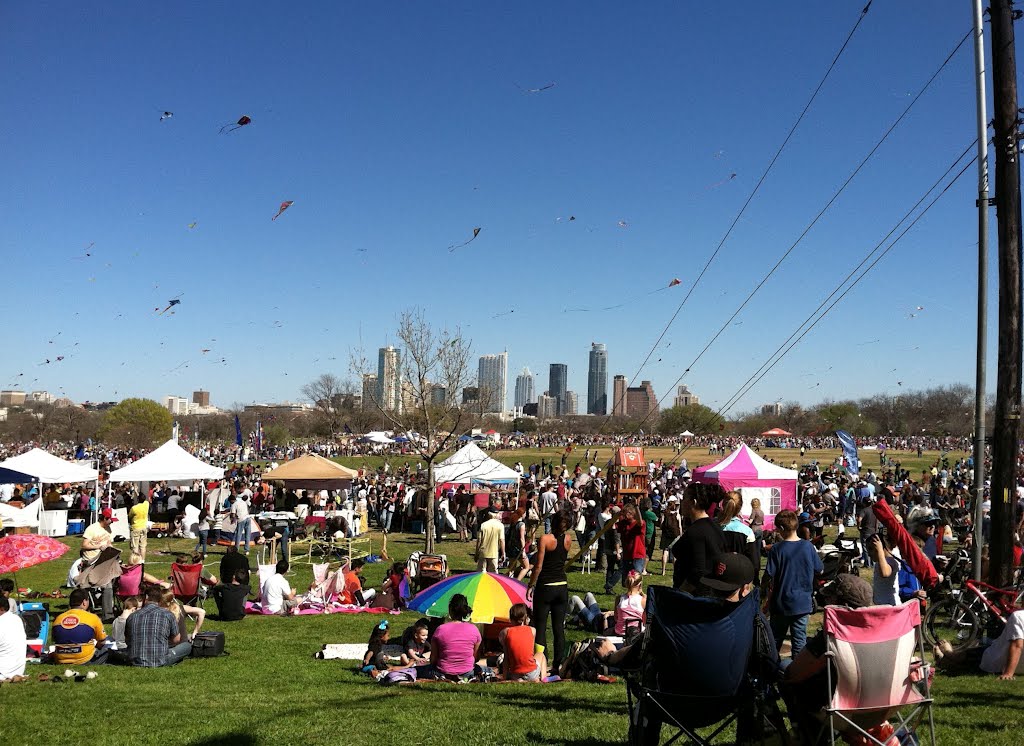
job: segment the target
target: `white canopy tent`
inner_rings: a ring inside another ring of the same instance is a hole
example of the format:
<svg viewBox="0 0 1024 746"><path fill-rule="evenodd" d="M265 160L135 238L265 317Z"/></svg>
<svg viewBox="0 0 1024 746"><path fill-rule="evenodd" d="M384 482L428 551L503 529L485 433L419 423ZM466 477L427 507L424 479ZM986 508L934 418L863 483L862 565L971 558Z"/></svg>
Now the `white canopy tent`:
<svg viewBox="0 0 1024 746"><path fill-rule="evenodd" d="M94 482L98 479L98 470L59 458L40 448L35 448L25 453L0 462L0 466L34 476L40 483L71 483Z"/></svg>
<svg viewBox="0 0 1024 746"><path fill-rule="evenodd" d="M435 484L467 484L475 482L488 483L519 483L520 477L519 473L489 456L474 442L470 442L447 459L434 467Z"/></svg>
<svg viewBox="0 0 1024 746"><path fill-rule="evenodd" d="M224 479L224 470L206 463L190 454L172 439L140 459L110 474L109 482L183 481L197 479Z"/></svg>

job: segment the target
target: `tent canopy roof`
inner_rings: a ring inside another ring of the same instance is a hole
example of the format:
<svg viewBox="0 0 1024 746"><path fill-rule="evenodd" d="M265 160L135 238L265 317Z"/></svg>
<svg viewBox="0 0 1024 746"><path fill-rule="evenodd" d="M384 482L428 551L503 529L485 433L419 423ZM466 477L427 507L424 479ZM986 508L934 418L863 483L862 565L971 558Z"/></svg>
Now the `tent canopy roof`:
<svg viewBox="0 0 1024 746"><path fill-rule="evenodd" d="M109 478L113 482L175 481L198 479L223 479L224 470L208 464L185 451L177 442L170 440L152 452L132 463L111 473Z"/></svg>
<svg viewBox="0 0 1024 746"><path fill-rule="evenodd" d="M70 483L94 481L98 478L98 470L76 463L67 461L55 456L40 448L34 448L26 453L6 459L0 465L5 468L33 476L39 481L45 483Z"/></svg>
<svg viewBox="0 0 1024 746"><path fill-rule="evenodd" d="M518 472L490 457L474 442L470 442L447 459L434 467L435 482L439 484L447 483L466 484L473 482L498 482L515 483L521 478Z"/></svg>
<svg viewBox="0 0 1024 746"><path fill-rule="evenodd" d="M282 481L317 480L333 479L340 480L352 480L358 476L358 472L316 454L307 454L285 463L272 471L264 473L263 478L269 481L277 480Z"/></svg>
<svg viewBox="0 0 1024 746"><path fill-rule="evenodd" d="M0 467L0 484L23 484L36 482L39 480L35 476L9 468Z"/></svg>
<svg viewBox="0 0 1024 746"><path fill-rule="evenodd" d="M781 428L775 427L760 434L763 436L790 436L793 434Z"/></svg>
<svg viewBox="0 0 1024 746"><path fill-rule="evenodd" d="M743 444L725 458L717 463L695 469L693 474L696 481L708 482L746 480L797 480L798 472L768 462L752 451L746 444Z"/></svg>

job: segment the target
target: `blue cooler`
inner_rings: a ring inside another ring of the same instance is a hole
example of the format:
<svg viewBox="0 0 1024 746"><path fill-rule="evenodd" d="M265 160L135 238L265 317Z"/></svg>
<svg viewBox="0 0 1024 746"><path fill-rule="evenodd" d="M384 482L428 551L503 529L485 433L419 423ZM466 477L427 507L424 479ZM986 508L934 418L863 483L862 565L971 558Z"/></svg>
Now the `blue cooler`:
<svg viewBox="0 0 1024 746"><path fill-rule="evenodd" d="M74 519L67 522L67 535L83 535L85 528L85 519Z"/></svg>

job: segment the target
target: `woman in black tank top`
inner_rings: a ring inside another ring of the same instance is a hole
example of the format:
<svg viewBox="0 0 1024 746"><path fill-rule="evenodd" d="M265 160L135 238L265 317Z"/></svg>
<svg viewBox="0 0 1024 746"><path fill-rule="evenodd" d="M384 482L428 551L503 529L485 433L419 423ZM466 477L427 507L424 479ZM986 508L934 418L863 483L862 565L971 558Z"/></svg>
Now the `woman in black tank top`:
<svg viewBox="0 0 1024 746"><path fill-rule="evenodd" d="M564 626L568 605L568 587L565 567L572 539L565 534L570 525L570 515L565 511L561 511L552 518L552 533L544 535L540 540L537 561L533 569L526 598L533 601L532 623L536 631L536 644L546 647L547 620L550 613L552 620L553 642L553 654L548 656L551 663L550 669L557 673L564 654Z"/></svg>

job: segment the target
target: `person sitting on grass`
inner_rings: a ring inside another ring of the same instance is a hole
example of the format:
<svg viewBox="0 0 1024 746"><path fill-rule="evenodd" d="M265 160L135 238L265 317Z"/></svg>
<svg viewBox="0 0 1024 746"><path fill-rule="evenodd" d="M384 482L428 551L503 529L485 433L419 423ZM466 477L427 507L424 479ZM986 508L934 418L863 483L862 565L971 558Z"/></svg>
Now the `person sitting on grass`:
<svg viewBox="0 0 1024 746"><path fill-rule="evenodd" d="M237 546L231 545L226 548L226 550L220 562L219 571L221 578L228 579L232 578L238 570L244 570L247 576L244 584L248 584L248 575L250 571L249 563L247 557L239 552Z"/></svg>
<svg viewBox="0 0 1024 746"><path fill-rule="evenodd" d="M1001 634L987 646L976 645L954 652L949 641L943 640L934 650L937 669L950 672L975 672L979 670L986 673L997 674L1000 680L1009 681L1014 680L1016 674L1024 675L1024 610L1018 610L1011 613Z"/></svg>
<svg viewBox="0 0 1024 746"><path fill-rule="evenodd" d="M401 595L401 588L403 580L405 576L406 566L405 562L394 562L384 582L378 602L379 606L384 608L402 610L405 605L404 600Z"/></svg>
<svg viewBox="0 0 1024 746"><path fill-rule="evenodd" d="M219 619L223 621L237 621L245 618L245 602L251 591L249 584L249 574L247 570L240 569L235 571L230 583L222 583L213 588L213 596L217 606Z"/></svg>
<svg viewBox="0 0 1024 746"><path fill-rule="evenodd" d="M12 607L14 602L5 596L0 595L0 681L21 680L25 673L27 640L24 624Z"/></svg>
<svg viewBox="0 0 1024 746"><path fill-rule="evenodd" d="M142 603L139 596L130 596L123 599L122 604L122 613L112 622L112 631L111 636L118 649L124 649L126 645L125 631L127 619L137 610L141 607Z"/></svg>
<svg viewBox="0 0 1024 746"><path fill-rule="evenodd" d="M406 665L415 666L430 664L430 653L429 630L427 623L417 622L413 627L410 634L403 644L402 663Z"/></svg>
<svg viewBox="0 0 1024 746"><path fill-rule="evenodd" d="M386 653L385 649L390 639L389 620L382 620L372 630L363 659L363 671L369 673L388 670L392 663L399 663L400 659L391 657Z"/></svg>
<svg viewBox="0 0 1024 746"><path fill-rule="evenodd" d="M261 592L262 608L265 613L287 615L298 605L296 594L285 577L290 565L287 560L281 559L276 565L276 572L264 582Z"/></svg>
<svg viewBox="0 0 1024 746"><path fill-rule="evenodd" d="M350 603L361 606L369 606L371 601L376 597L376 590L372 588L368 588L364 590L362 582L362 570L365 563L361 558L351 561L350 570L344 573L344 591L351 599Z"/></svg>
<svg viewBox="0 0 1024 746"><path fill-rule="evenodd" d="M161 605L172 613L178 625L181 638L190 642L201 631L206 615L205 608L182 604L175 596L172 590L162 589ZM185 620L187 616L195 619L195 626L191 635L188 634Z"/></svg>
<svg viewBox="0 0 1024 746"><path fill-rule="evenodd" d="M161 606L164 591L157 587L152 587L146 592L145 605L129 617L126 623L125 631L128 648L127 659L131 665L139 667L161 667L176 664L190 654L192 647L190 642L182 639L177 621L172 613Z"/></svg>
<svg viewBox="0 0 1024 746"><path fill-rule="evenodd" d="M143 569L140 581L140 592L144 587L154 585L163 588L171 588L172 584L167 581L163 581L149 573L145 572L144 560L142 556L135 552L131 552L128 558L128 562L121 565L122 576L132 570L136 567L141 565Z"/></svg>
<svg viewBox="0 0 1024 746"><path fill-rule="evenodd" d="M596 598L591 592L582 600L576 595L570 599L569 618L582 623L585 628L598 633L604 633L609 626L614 623L614 634L621 636L627 634L627 629L642 631L647 598L643 591L642 576L634 570L627 572L625 592L617 597L613 611L602 611Z"/></svg>
<svg viewBox="0 0 1024 746"><path fill-rule="evenodd" d="M69 595L69 609L54 620L52 637L55 645L54 662L61 665L105 664L110 648L98 644L107 639L101 620L89 610L91 604L89 590L77 588Z"/></svg>
<svg viewBox="0 0 1024 746"><path fill-rule="evenodd" d="M476 626L468 621L472 614L472 610L465 595L456 593L449 602L448 616L451 620L439 626L431 639L431 666L434 678L442 680L457 681L473 676L482 641L480 633Z"/></svg>
<svg viewBox="0 0 1024 746"><path fill-rule="evenodd" d="M526 604L518 603L511 606L509 615L512 625L501 630L498 638L503 651L502 673L506 681L542 682L547 678L547 664L544 654L535 652L536 632L529 624L529 612Z"/></svg>

